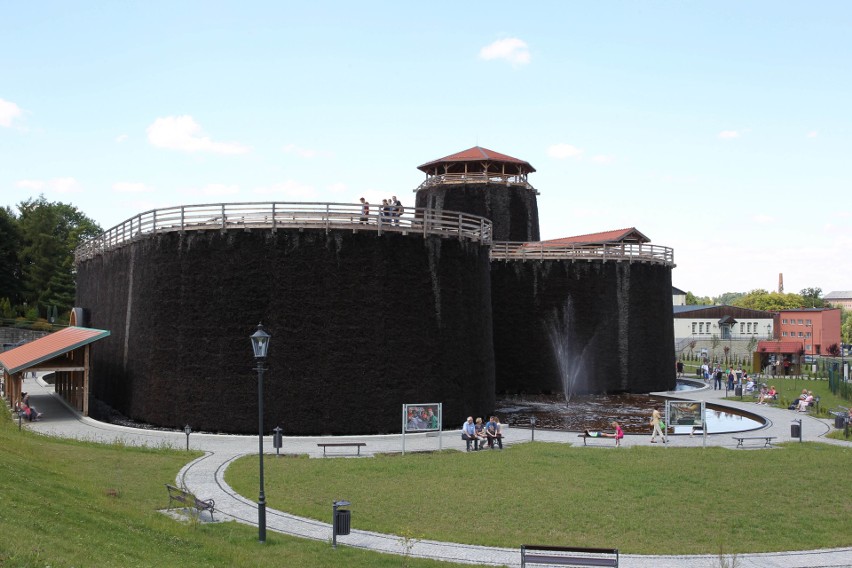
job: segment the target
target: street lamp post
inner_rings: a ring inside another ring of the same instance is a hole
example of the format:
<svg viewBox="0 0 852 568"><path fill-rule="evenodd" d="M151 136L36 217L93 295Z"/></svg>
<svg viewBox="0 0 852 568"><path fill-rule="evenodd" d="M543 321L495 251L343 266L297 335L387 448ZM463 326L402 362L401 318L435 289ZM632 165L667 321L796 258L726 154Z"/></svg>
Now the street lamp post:
<svg viewBox="0 0 852 568"><path fill-rule="evenodd" d="M263 330L262 324L258 324L256 332L250 337L256 364L255 369L258 375L258 401L259 447L259 484L258 515L259 543L266 543L266 503L264 487L263 438L263 374L265 370L264 363L266 359L271 336Z"/></svg>
<svg viewBox="0 0 852 568"><path fill-rule="evenodd" d="M186 436L186 450L189 451L189 437L192 431L190 426L187 423L184 428L184 432Z"/></svg>

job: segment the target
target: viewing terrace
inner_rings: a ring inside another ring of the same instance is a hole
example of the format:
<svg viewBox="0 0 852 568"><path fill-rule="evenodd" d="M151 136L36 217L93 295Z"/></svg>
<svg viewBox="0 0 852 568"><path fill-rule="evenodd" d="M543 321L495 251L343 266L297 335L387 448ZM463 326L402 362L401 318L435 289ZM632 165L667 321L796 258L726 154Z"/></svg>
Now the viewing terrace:
<svg viewBox="0 0 852 568"><path fill-rule="evenodd" d="M224 231L237 229L290 230L314 229L331 230L374 231L380 235L386 232L427 236L434 235L446 238L456 237L490 245L492 238L492 222L482 217L462 213L421 208L406 207L399 211L392 207L370 204L368 215L363 215L362 204L321 203L271 203L227 203L179 206L148 211L135 216L107 230L100 235L82 244L75 252L75 262L80 262L121 247L136 240L160 233L214 230Z"/></svg>
<svg viewBox="0 0 852 568"><path fill-rule="evenodd" d="M673 248L634 242L622 242L587 244L569 243L558 245L550 244L546 241L542 242L498 242L492 243L491 254L491 259L504 261L515 260L557 260L638 262L662 265L674 268Z"/></svg>

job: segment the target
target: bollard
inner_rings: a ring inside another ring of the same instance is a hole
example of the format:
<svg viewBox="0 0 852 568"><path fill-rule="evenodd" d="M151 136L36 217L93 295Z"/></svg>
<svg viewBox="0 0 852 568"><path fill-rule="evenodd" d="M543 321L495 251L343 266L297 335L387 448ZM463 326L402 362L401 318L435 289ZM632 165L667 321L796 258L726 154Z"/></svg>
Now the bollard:
<svg viewBox="0 0 852 568"><path fill-rule="evenodd" d="M532 436L531 441L535 442L535 435L536 417L531 415L530 420L531 430L531 434Z"/></svg>
<svg viewBox="0 0 852 568"><path fill-rule="evenodd" d="M186 436L186 451L189 451L189 437L192 431L190 426L187 423L184 428L184 432Z"/></svg>

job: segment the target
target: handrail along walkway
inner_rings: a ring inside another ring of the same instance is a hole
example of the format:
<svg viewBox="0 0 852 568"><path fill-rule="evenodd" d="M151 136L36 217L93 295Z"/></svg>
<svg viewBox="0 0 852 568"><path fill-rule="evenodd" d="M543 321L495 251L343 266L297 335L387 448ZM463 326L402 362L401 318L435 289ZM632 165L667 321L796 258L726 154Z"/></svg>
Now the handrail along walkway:
<svg viewBox="0 0 852 568"><path fill-rule="evenodd" d="M492 244L491 253L491 260L508 261L523 260L560 260L583 261L621 261L657 264L675 268L673 248L643 243L617 243L552 245L541 242L516 242L496 241Z"/></svg>
<svg viewBox="0 0 852 568"><path fill-rule="evenodd" d="M123 246L140 238L161 233L211 230L248 229L297 229L312 228L328 230L335 229L371 230L380 234L387 232L455 237L489 245L492 240L492 222L486 218L458 212L408 207L398 215L393 207L386 208L372 203L367 217L362 216L362 204L316 203L253 202L188 205L152 210L137 215L105 231L100 235L81 244L75 251L75 262L79 263Z"/></svg>

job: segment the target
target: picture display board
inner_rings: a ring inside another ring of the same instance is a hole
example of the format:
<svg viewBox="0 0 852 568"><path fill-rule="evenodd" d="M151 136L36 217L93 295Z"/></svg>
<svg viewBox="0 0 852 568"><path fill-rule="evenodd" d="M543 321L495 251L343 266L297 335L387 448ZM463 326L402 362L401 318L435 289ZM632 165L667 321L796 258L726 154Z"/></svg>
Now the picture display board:
<svg viewBox="0 0 852 568"><path fill-rule="evenodd" d="M402 404L402 453L405 454L405 434L436 432L439 442L439 450L442 449L441 435L442 429L442 403L419 403L415 404Z"/></svg>

